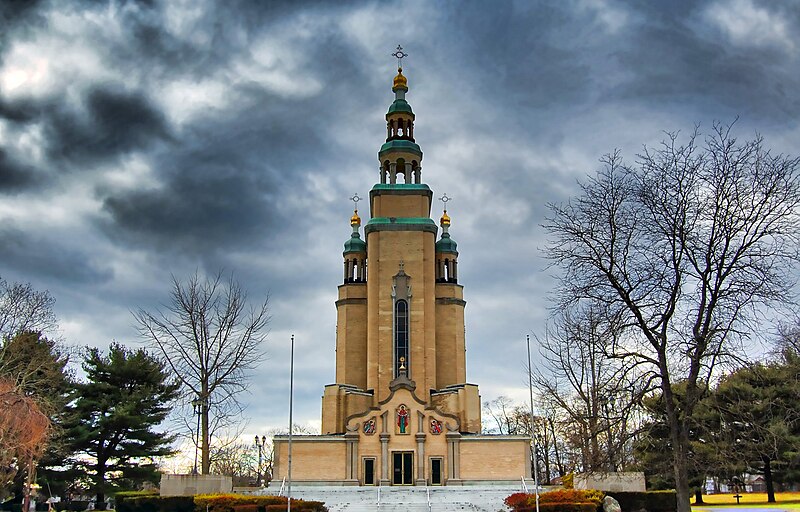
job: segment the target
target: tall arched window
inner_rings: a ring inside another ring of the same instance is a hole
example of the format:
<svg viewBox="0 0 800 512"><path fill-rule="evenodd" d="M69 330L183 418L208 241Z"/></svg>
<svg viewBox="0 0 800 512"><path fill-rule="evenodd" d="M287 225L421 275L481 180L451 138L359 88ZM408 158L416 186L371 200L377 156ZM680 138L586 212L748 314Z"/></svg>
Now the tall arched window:
<svg viewBox="0 0 800 512"><path fill-rule="evenodd" d="M408 348L409 334L409 321L408 302L405 300L396 300L395 305L395 376L400 375L401 359L403 357L403 363L408 373L409 363L409 352Z"/></svg>

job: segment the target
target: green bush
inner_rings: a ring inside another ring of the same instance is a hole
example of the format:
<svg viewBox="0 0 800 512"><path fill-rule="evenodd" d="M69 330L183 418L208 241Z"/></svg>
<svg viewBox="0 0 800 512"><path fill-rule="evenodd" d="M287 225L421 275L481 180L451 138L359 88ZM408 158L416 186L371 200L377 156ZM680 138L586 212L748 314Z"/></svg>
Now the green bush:
<svg viewBox="0 0 800 512"><path fill-rule="evenodd" d="M674 490L666 491L628 492L611 491L606 493L615 498L619 503L622 510L628 512L675 512L677 508L676 494Z"/></svg>

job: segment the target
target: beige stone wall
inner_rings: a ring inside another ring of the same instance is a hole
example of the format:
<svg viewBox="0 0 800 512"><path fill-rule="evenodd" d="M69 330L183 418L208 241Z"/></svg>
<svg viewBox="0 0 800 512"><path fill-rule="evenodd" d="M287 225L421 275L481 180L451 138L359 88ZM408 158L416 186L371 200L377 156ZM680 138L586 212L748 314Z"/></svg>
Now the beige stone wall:
<svg viewBox="0 0 800 512"><path fill-rule="evenodd" d="M457 284L437 283L435 287L436 303L436 329L437 389L466 382L466 369L464 317L464 311L463 296L463 287Z"/></svg>
<svg viewBox="0 0 800 512"><path fill-rule="evenodd" d="M321 429L323 434L337 434L345 432L345 421L349 417L362 412L373 406L373 398L372 394L346 388L337 384L332 384L325 387L325 391L322 400L322 424Z"/></svg>
<svg viewBox="0 0 800 512"><path fill-rule="evenodd" d="M233 489L231 476L217 475L177 474L162 474L160 485L160 496L193 496L199 494L229 493Z"/></svg>
<svg viewBox="0 0 800 512"><path fill-rule="evenodd" d="M410 302L410 346L409 377L417 383L420 398L427 400L428 389L436 388L435 319L434 233L418 231L373 231L368 236L369 277L368 282L368 367L367 388L376 390L376 401L383 401L389 394L389 384L394 377L393 328L393 301L392 294L393 278L398 272L403 260L405 273L409 276L412 295Z"/></svg>
<svg viewBox="0 0 800 512"><path fill-rule="evenodd" d="M374 196L372 217L419 217L428 218L430 214L430 201L427 195L403 195L382 194Z"/></svg>
<svg viewBox="0 0 800 512"><path fill-rule="evenodd" d="M297 482L304 481L319 481L346 480L346 444L344 436L339 437L323 436L299 436L293 438L292 447L292 480ZM288 442L284 435L279 438L275 438L276 461L273 478L278 481L287 476Z"/></svg>
<svg viewBox="0 0 800 512"><path fill-rule="evenodd" d="M460 475L462 480L518 480L522 477L530 478L530 439L523 436L463 436L460 442Z"/></svg>
<svg viewBox="0 0 800 512"><path fill-rule="evenodd" d="M606 473L583 474L574 474L574 489L595 489L605 491L612 491L625 492L634 491L643 492L646 490L644 472L604 472Z"/></svg>
<svg viewBox="0 0 800 512"><path fill-rule="evenodd" d="M477 385L469 384L464 384L455 386L447 390L436 394L431 397L432 405L446 413L458 415L460 422L460 431L476 434L481 431L481 414L480 397Z"/></svg>
<svg viewBox="0 0 800 512"><path fill-rule="evenodd" d="M339 286L339 299L337 303L336 370L336 383L353 385L366 390L367 380L367 288L366 283L352 283Z"/></svg>

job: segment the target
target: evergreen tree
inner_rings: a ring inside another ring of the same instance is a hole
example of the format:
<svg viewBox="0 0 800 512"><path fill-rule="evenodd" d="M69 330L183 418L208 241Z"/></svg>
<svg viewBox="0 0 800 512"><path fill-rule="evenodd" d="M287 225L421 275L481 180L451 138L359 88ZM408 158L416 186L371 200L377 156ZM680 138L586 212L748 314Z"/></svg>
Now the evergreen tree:
<svg viewBox="0 0 800 512"><path fill-rule="evenodd" d="M168 415L170 408L169 403L178 397L179 384L171 380L164 364L142 349L134 351L113 343L106 356L97 348L89 348L82 366L89 381L77 385L73 401L68 408L69 415L68 434L77 453L87 456L74 459L73 466L83 470L89 475L91 491L96 494L97 508L104 509L106 494L120 488L131 488L146 481L156 482L158 474L153 458L174 453L170 446L175 437L154 430Z"/></svg>
<svg viewBox="0 0 800 512"><path fill-rule="evenodd" d="M736 371L721 380L713 395L714 411L719 417L720 432L727 438L730 449L727 455L746 464L749 472L764 474L769 502L775 502L775 482L787 481L800 464L800 411L798 407L800 400L800 358L794 350L786 349L781 360L765 364L754 364Z"/></svg>

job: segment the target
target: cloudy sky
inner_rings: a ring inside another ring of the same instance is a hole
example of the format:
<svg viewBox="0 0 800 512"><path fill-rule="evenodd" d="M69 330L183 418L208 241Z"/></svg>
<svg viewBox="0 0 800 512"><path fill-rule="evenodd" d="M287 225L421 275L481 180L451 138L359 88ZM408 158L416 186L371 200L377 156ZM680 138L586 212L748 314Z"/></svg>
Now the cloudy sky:
<svg viewBox="0 0 800 512"><path fill-rule="evenodd" d="M390 88L396 62L389 54L401 43L409 55L404 64L417 121L415 135L424 152L423 179L439 195L451 195L452 237L459 242L459 281L465 286L469 381L480 384L484 400L503 394L525 400L525 334L541 331L549 313L547 295L553 283L541 254L546 203L565 201L602 155L618 147L630 161L644 144L656 144L665 130L686 132L739 118L734 131L743 138L760 132L774 151L797 155L800 143L800 2L760 0L662 1L579 0L551 2L205 2L201 1L101 2L4 2L0 7L0 277L48 290L55 296L62 337L71 344L106 346L113 340L133 344L137 339L131 310L154 309L167 300L170 274L233 272L256 300L271 295L272 319L267 359L252 379L247 402L248 435L286 424L288 412L288 350L290 334L297 336L295 419L318 427L322 387L334 380L335 297L341 278L341 246L349 236L350 195L366 196L377 179L377 151L385 136L384 114L393 97Z"/></svg>

